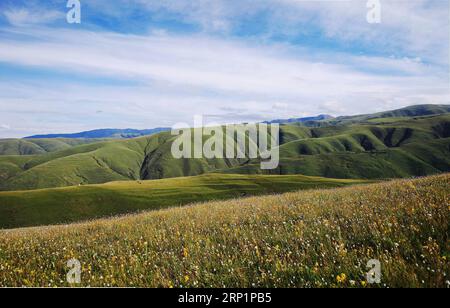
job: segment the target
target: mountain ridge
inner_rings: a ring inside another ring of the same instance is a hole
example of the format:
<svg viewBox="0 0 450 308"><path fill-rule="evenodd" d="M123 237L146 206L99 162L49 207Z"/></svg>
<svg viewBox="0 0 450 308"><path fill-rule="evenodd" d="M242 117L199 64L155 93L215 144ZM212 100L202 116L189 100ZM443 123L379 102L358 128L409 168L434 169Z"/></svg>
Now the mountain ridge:
<svg viewBox="0 0 450 308"><path fill-rule="evenodd" d="M320 114L316 116L312 116L296 118L278 119L261 122L268 124L295 124L307 126L320 126L335 125L362 122L380 118L406 117L421 116L426 116L439 114L450 113L450 105L436 104L423 104L419 105L414 105L388 111L384 111L371 114L364 114L348 116L340 116L336 117L326 114ZM61 138L66 139L128 139L140 137L172 130L168 127L158 127L156 128L140 130L131 128L121 129L110 128L71 133L41 134L25 137L22 139L57 139Z"/></svg>
<svg viewBox="0 0 450 308"><path fill-rule="evenodd" d="M278 119L270 121L266 121L263 123L270 124L281 124L298 123L302 123L314 121L320 121L334 119L334 117L330 115L325 114L321 114L317 116L304 117L298 118L282 119Z"/></svg>
<svg viewBox="0 0 450 308"><path fill-rule="evenodd" d="M36 139L0 140L0 153L8 155L0 155L0 190L25 190L79 185L98 184L116 181L151 180L199 175L208 173L289 175L300 174L332 178L355 179L382 179L429 175L450 171L450 113L440 114L450 109L449 105L421 105L399 110L361 116L336 123L309 126L302 123L280 124L280 163L277 169L266 171L260 169L261 159L249 159L247 149L245 157L231 159L221 158L175 159L171 153L172 144L178 138L167 131L131 139ZM226 139L227 144L236 143L238 140ZM248 136L246 142L257 142Z"/></svg>
<svg viewBox="0 0 450 308"><path fill-rule="evenodd" d="M55 139L59 138L72 139L103 139L107 138L120 139L127 139L139 137L153 134L161 132L170 130L170 128L162 127L141 130L128 128L126 129L113 129L109 128L105 129L99 129L81 132L76 133L60 134L35 135L22 138L25 139Z"/></svg>
<svg viewBox="0 0 450 308"><path fill-rule="evenodd" d="M115 181L151 180L199 175L209 173L286 175L299 174L332 178L355 179L382 179L429 175L450 171L450 114L415 118L405 118L396 122L345 125L313 128L293 125L281 125L280 130L280 163L277 169L266 171L260 169L260 159L249 159L247 151L245 158L227 159L223 158L175 159L171 153L171 146L177 137L166 132L138 138L119 140L108 140L76 146L64 150L39 155L17 156L0 156L0 190L25 190L79 185L98 184Z"/></svg>

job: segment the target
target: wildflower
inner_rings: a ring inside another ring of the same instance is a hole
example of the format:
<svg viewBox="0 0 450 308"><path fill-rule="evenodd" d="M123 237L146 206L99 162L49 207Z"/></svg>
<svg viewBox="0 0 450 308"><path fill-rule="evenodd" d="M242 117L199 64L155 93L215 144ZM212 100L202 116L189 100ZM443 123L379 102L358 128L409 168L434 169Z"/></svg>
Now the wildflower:
<svg viewBox="0 0 450 308"><path fill-rule="evenodd" d="M347 278L347 277L345 273L342 273L336 277L337 282L340 283L345 283Z"/></svg>
<svg viewBox="0 0 450 308"><path fill-rule="evenodd" d="M319 271L319 265L316 261L314 268L313 267L313 272L316 273Z"/></svg>
<svg viewBox="0 0 450 308"><path fill-rule="evenodd" d="M362 287L366 287L367 283L366 281L361 281L361 283Z"/></svg>
<svg viewBox="0 0 450 308"><path fill-rule="evenodd" d="M189 253L189 252L188 248L183 248L183 255L186 259L188 257Z"/></svg>
<svg viewBox="0 0 450 308"><path fill-rule="evenodd" d="M184 278L185 282L187 283L189 280L190 279L188 275L185 275Z"/></svg>

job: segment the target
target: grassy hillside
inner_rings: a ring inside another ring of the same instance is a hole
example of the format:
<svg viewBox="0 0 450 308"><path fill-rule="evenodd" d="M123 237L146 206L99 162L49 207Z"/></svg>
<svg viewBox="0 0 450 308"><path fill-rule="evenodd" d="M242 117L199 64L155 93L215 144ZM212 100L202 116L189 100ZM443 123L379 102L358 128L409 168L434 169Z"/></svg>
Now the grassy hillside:
<svg viewBox="0 0 450 308"><path fill-rule="evenodd" d="M338 187L361 183L365 181L341 180L307 177L299 175L291 176L258 176L224 175L215 174L194 177L149 181L140 181L116 182L100 185L39 190L34 191L0 192L0 228L9 228L66 223L108 216L131 213L144 210L153 210L173 206L179 206L195 202L241 197L245 195L271 194L303 189Z"/></svg>
<svg viewBox="0 0 450 308"><path fill-rule="evenodd" d="M352 116L344 116L333 119L330 119L323 122L334 125L350 124L366 122L372 122L377 120L375 119L389 119L394 118L415 117L429 116L434 115L438 115L450 113L450 105L433 105L421 105L411 106L391 111L381 112L373 114L360 115Z"/></svg>
<svg viewBox="0 0 450 308"><path fill-rule="evenodd" d="M94 184L103 183L111 181L130 180L135 180L140 178L140 173L141 165L145 158L147 152L155 150L163 141L166 135L162 134L149 137L135 139L124 141L120 140L116 141L106 141L84 145L57 152L31 157L24 166L22 172L0 183L0 189L6 190L25 189L32 189L52 187L58 187L85 184ZM0 163L4 158L0 156Z"/></svg>
<svg viewBox="0 0 450 308"><path fill-rule="evenodd" d="M74 146L100 141L100 139L0 139L0 155L33 155L42 154L68 149Z"/></svg>
<svg viewBox="0 0 450 308"><path fill-rule="evenodd" d="M82 264L82 286L206 287L378 287L366 283L367 263L370 259L378 259L381 264L381 287L445 287L450 273L449 226L450 218L449 206L450 174L421 179L398 181L339 189L290 193L276 196L256 197L208 203L187 207L158 211L117 219L96 221L77 225L0 231L0 286L68 286L65 280L68 269L65 262L76 257Z"/></svg>
<svg viewBox="0 0 450 308"><path fill-rule="evenodd" d="M0 156L0 183L5 181L14 176L19 174L20 173L25 169L25 165L28 161L32 159L32 156Z"/></svg>
<svg viewBox="0 0 450 308"><path fill-rule="evenodd" d="M450 171L449 149L450 123L450 115L441 115L416 118L404 118L398 122L378 124L361 124L316 128L288 125L281 126L280 137L280 156L283 162L278 169L266 172L270 174L296 174L300 173L317 176L330 176L334 174L341 178L368 178L372 179L427 175ZM151 178L159 178L201 174L207 172L234 173L262 173L259 160L245 160L229 162L222 160L209 161L205 160L174 160L170 152L170 141L159 148L146 167ZM430 155L426 156L417 154L424 147L428 148ZM201 168L202 164L207 164L206 168ZM332 160L336 164L329 164ZM374 170L367 173L367 169Z"/></svg>
<svg viewBox="0 0 450 308"><path fill-rule="evenodd" d="M269 174L302 174L322 177L380 179L430 175L450 171L450 114L421 117L404 117L397 121L385 121L385 117L378 123L355 124L313 128L294 125L282 125L280 133L280 149L281 165L275 170L265 172ZM214 172L224 173L257 174L262 173L259 160L241 159L174 159L171 152L171 146L176 138L167 131L156 135L127 140L112 140L76 146L60 151L21 158L19 163L11 162L11 156L0 156L0 190L19 190L106 183L111 181L142 180L192 176ZM237 140L225 140L230 144Z"/></svg>
<svg viewBox="0 0 450 308"><path fill-rule="evenodd" d="M334 117L323 115L317 117L305 118L295 118L283 120L277 120L269 122L270 123L290 124L293 125L307 127L325 127L343 125L390 122L396 122L401 121L406 118L440 115L450 113L450 105L439 105L429 104L427 105L418 105L405 107L400 109L376 113L359 115Z"/></svg>
<svg viewBox="0 0 450 308"><path fill-rule="evenodd" d="M444 115L416 119L408 118L399 122L374 125L352 125L309 129L302 127L289 127L288 141L280 146L280 153L281 161L278 170L263 171L267 174L300 174L338 178L361 178L372 179L393 178L413 176L423 176L450 171L450 115ZM259 161L255 160L243 166L221 170L218 172L249 174L259 174L263 172L259 167ZM307 135L302 139L295 140L295 130L299 136Z"/></svg>
<svg viewBox="0 0 450 308"><path fill-rule="evenodd" d="M129 140L106 141L84 145L48 154L29 157L27 161L20 172L13 173L10 177L0 180L0 190L20 190L70 186L83 184L99 184L114 181L158 179L185 176L193 176L224 168L235 167L245 163L248 159L173 159L171 152L171 146L176 137L167 132ZM0 165L8 158L0 156Z"/></svg>

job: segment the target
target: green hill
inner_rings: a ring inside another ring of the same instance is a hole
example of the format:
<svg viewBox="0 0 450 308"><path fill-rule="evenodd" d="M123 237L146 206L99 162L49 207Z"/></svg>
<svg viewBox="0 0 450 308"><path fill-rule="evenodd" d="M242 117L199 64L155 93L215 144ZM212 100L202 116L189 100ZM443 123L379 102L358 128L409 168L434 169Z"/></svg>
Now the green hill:
<svg viewBox="0 0 450 308"><path fill-rule="evenodd" d="M68 149L72 147L89 143L98 142L102 139L0 139L0 155L33 155L42 154L50 152L54 152L63 150Z"/></svg>
<svg viewBox="0 0 450 308"><path fill-rule="evenodd" d="M384 124L352 125L318 128L309 128L285 125L281 127L280 137L281 141L280 151L281 163L279 168L264 172L268 174L301 174L339 178L361 178L374 179L419 176L434 174L450 170L449 133L450 115L403 119L397 123ZM221 168L217 162L206 164L208 168L197 168L207 160L174 160L171 156L169 144L164 145L168 149L159 151L157 156L151 160L150 168L159 172L149 172L156 177L172 177L210 172L256 174L262 173L259 160L248 160L230 163Z"/></svg>
<svg viewBox="0 0 450 308"><path fill-rule="evenodd" d="M7 192L0 192L0 228L15 228L19 227L67 223L108 216L131 213L144 210L153 210L171 206L178 206L196 202L222 199L237 198L246 195L271 194L303 189L338 187L355 184L364 183L366 181L327 179L297 175L293 176L252 176L211 174L194 177L147 181L116 182L100 185L94 185L29 191Z"/></svg>
<svg viewBox="0 0 450 308"><path fill-rule="evenodd" d="M403 180L339 189L304 191L272 196L263 196L207 203L79 224L0 231L0 258L1 272L0 287L35 287L72 286L66 283L67 261L74 258L82 264L81 286L104 287L237 287L241 288L324 287L358 288L363 287L446 287L450 268L449 231L449 203L450 175L442 175L423 179ZM381 261L381 285L366 283L367 265L372 258ZM215 189L203 181L205 194Z"/></svg>
<svg viewBox="0 0 450 308"><path fill-rule="evenodd" d="M402 118L415 117L429 116L434 115L438 115L450 113L450 105L430 105L419 105L411 106L391 111L381 112L373 114L360 115L354 116L344 116L333 119L326 120L328 123L333 125L350 124L366 122L373 122L388 119L395 118L399 120Z"/></svg>
<svg viewBox="0 0 450 308"><path fill-rule="evenodd" d="M300 174L339 178L359 178L374 179L422 176L450 171L450 115L415 118L408 118L396 123L356 125L343 125L335 127L312 128L309 134L314 137L290 141L280 145L280 153L281 161L278 169L263 172L259 167L259 161L255 160L246 165L219 171L226 173L257 174L263 173L270 174ZM306 127L289 127L290 135L295 135L291 132L296 129L303 135Z"/></svg>
<svg viewBox="0 0 450 308"><path fill-rule="evenodd" d="M450 171L450 114L433 116L404 118L397 122L357 124L312 128L293 125L282 125L280 133L280 164L278 169L263 172L267 174L300 174L325 177L359 179L379 179L428 175ZM224 173L257 174L262 173L259 160L241 159L173 159L170 148L176 138L167 131L159 134L128 140L111 140L74 146L64 150L44 154L19 157L15 156L0 156L0 190L22 190L104 183L114 181L143 180L191 176L214 172ZM237 140L226 140L229 144Z"/></svg>
<svg viewBox="0 0 450 308"><path fill-rule="evenodd" d="M372 114L367 114L350 116L330 117L332 116L322 115L317 117L303 118L294 118L283 120L268 121L267 123L276 123L285 124L308 127L323 127L340 125L359 124L366 123L397 122L406 118L427 116L436 115L440 115L450 113L450 105L439 105L429 104L427 105L420 105L410 106L395 110L376 113Z"/></svg>
<svg viewBox="0 0 450 308"><path fill-rule="evenodd" d="M39 153L21 157L10 155L0 155L0 190L21 190L105 183L113 181L144 180L192 176L208 173L269 174L301 174L324 177L358 179L380 179L429 175L450 171L450 113L440 114L449 110L450 106L423 105L372 115L343 118L334 124L317 127L308 127L301 125L281 125L280 136L280 164L277 169L263 172L260 168L260 161L256 159L173 159L170 148L176 138L168 132L127 140L103 140L99 141L76 139L62 139L0 140L4 153L28 154ZM236 143L236 140L226 140L227 144Z"/></svg>

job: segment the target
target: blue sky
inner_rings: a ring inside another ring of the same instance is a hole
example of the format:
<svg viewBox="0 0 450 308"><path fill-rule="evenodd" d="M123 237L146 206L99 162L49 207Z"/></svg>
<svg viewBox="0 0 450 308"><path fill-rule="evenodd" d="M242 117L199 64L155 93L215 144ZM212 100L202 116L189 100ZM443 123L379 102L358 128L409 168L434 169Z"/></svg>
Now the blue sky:
<svg viewBox="0 0 450 308"><path fill-rule="evenodd" d="M448 0L415 0L411 1L381 0L381 24L369 24L367 20L367 0L332 1L318 0L169 0L81 0L81 24L67 24L66 19L66 0L0 0L0 138L25 136L40 133L73 132L98 128L148 128L173 125L179 122L191 122L195 114L205 115L208 121L224 123L307 116L323 113L342 115L372 112L422 103L448 104L450 100L449 40L450 36Z"/></svg>

